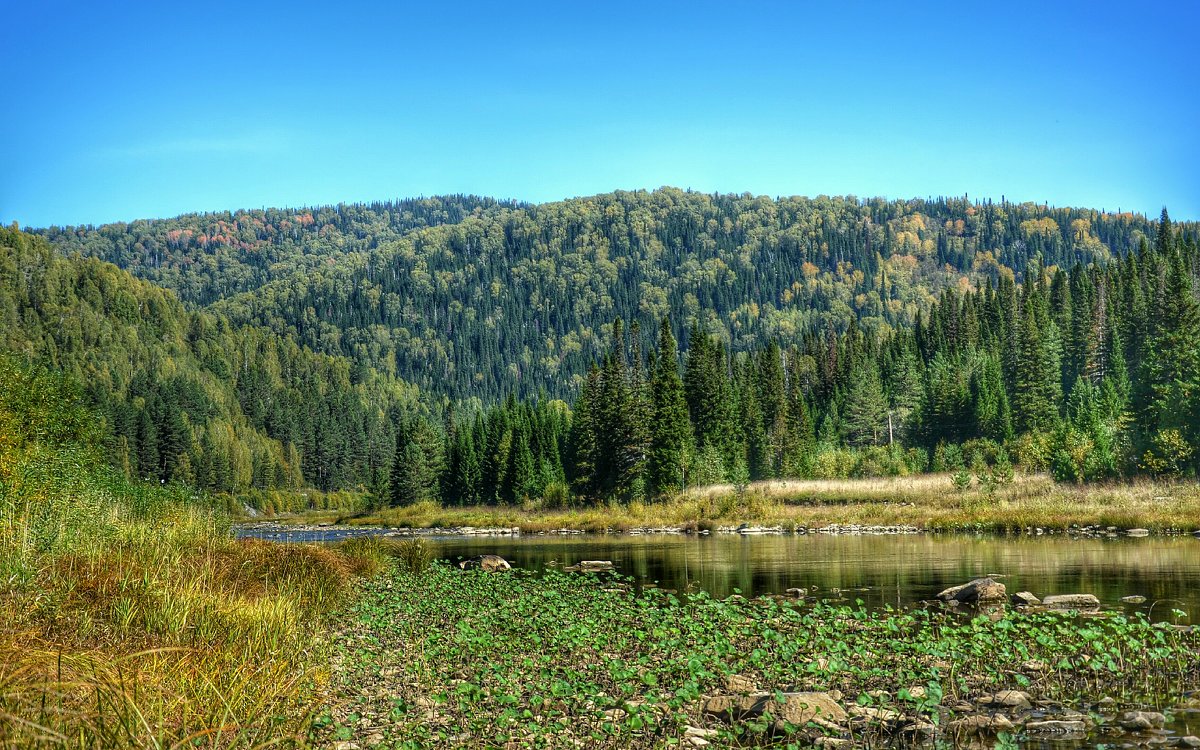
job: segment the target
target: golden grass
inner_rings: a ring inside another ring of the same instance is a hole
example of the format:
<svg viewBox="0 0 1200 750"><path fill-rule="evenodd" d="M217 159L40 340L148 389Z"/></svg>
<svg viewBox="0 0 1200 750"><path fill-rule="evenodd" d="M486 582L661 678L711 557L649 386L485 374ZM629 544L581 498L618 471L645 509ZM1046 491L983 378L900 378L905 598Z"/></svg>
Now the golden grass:
<svg viewBox="0 0 1200 750"><path fill-rule="evenodd" d="M928 474L906 477L846 480L781 480L751 483L741 494L731 485L714 485L688 491L666 502L543 510L532 503L524 507L488 506L448 507L427 503L335 519L342 523L416 528L491 527L518 527L527 533L565 528L597 532L645 527L712 528L743 523L813 528L834 525L914 526L932 530L986 530L1003 532L1037 528L1054 529L1093 525L1127 528L1142 527L1158 531L1200 529L1200 485L1194 481L1171 483L1149 480L1080 486L1059 484L1043 474L1017 474L1011 483L988 489L975 485L965 491L957 490L949 474ZM293 521L311 520L299 515Z"/></svg>
<svg viewBox="0 0 1200 750"><path fill-rule="evenodd" d="M168 506L152 519L119 519L109 527L97 522L94 539L80 534L73 543L48 553L24 550L29 575L0 584L0 747L78 747L83 748L256 747L267 743L304 744L312 701L327 676L321 637L326 613L343 601L355 576L372 574L382 568L383 552L379 544L360 539L347 549L233 540L220 518L188 506Z"/></svg>

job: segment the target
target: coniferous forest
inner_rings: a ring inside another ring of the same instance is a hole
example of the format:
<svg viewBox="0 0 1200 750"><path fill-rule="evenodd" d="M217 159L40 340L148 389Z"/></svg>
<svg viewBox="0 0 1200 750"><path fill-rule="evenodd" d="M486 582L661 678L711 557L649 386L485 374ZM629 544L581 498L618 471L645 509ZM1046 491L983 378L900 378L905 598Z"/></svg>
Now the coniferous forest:
<svg viewBox="0 0 1200 750"><path fill-rule="evenodd" d="M166 220L0 233L0 347L74 378L102 420L107 455L125 474L219 492L306 488L365 491L378 506L434 500L449 504L655 500L698 485L786 477L884 476L970 468L1002 482L1015 468L1050 472L1063 483L1195 473L1200 463L1200 259L1197 226L1130 214L953 199L899 201L711 195L665 189L605 195L536 206L461 196L325 208L188 215Z"/></svg>

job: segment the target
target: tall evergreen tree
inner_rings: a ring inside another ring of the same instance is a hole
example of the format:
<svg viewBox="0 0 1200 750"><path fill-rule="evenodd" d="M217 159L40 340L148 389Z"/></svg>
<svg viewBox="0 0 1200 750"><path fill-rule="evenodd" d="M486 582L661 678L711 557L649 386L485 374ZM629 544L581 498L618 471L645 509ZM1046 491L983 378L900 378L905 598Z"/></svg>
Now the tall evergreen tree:
<svg viewBox="0 0 1200 750"><path fill-rule="evenodd" d="M658 346L652 383L652 414L648 469L648 492L651 497L667 496L684 488L686 480L685 469L690 451L691 429L682 381L679 374L676 344L668 318L664 318L661 323Z"/></svg>

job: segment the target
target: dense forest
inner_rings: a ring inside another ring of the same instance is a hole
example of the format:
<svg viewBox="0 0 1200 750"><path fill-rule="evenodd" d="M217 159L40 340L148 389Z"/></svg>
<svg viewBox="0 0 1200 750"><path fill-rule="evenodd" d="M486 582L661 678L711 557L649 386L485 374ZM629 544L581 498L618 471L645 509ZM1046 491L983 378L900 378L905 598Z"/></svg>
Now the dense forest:
<svg viewBox="0 0 1200 750"><path fill-rule="evenodd" d="M892 201L845 198L780 198L703 194L663 188L653 192L621 192L535 206L456 198L307 210L195 215L166 220L45 231L62 253L100 257L176 291L186 303L206 304L238 324L266 326L322 353L347 357L442 396L493 403L508 395L572 398L591 364L605 349L617 316L653 331L668 316L681 340L696 322L736 351L750 351L772 340L793 341L811 330L846 330L853 322L874 335L909 326L947 289L971 290L1010 267L1019 283L1031 258L1045 267L1100 263L1126 255L1155 234L1151 223L1139 215L960 199Z"/></svg>
<svg viewBox="0 0 1200 750"><path fill-rule="evenodd" d="M127 475L233 494L272 489L360 490L381 503L650 500L696 485L777 477L869 476L967 468L1001 481L1015 464L1072 482L1132 475L1194 473L1200 458L1200 313L1197 306L1197 226L1124 214L952 199L901 201L714 196L664 189L529 206L465 196L318 209L207 214L94 228L0 229L0 348L78 381L101 426L107 456Z"/></svg>
<svg viewBox="0 0 1200 750"><path fill-rule="evenodd" d="M931 470L974 470L990 482L1011 478L1013 462L1072 483L1133 475L1194 473L1200 456L1200 303L1195 292L1200 260L1195 237L1177 238L1164 211L1155 241L1107 267L1076 265L1067 271L1028 264L1025 283L1018 288L1010 272L965 295L951 289L911 327L878 337L853 324L844 332L812 330L787 347L775 342L752 352L731 353L720 339L694 326L681 365L670 321L663 319L654 348L647 346L636 322L628 332L617 319L607 353L590 370L568 421L556 403L508 403L470 421L449 420L443 446L403 440L392 500L402 504L438 496L452 503L517 502L532 496L556 503L568 497L566 481L577 498L641 501L669 496L691 485L785 477L831 478L906 474ZM411 466L423 466L424 480L413 476Z"/></svg>
<svg viewBox="0 0 1200 750"><path fill-rule="evenodd" d="M207 490L241 492L252 488L351 487L386 482L399 416L417 408L415 388L337 357L317 354L261 328L232 325L222 317L201 311L188 311L171 292L137 279L109 264L89 259L65 259L56 255L43 238L0 227L0 349L63 374L82 386L91 408L103 418L107 455L128 474L166 482L178 481Z"/></svg>

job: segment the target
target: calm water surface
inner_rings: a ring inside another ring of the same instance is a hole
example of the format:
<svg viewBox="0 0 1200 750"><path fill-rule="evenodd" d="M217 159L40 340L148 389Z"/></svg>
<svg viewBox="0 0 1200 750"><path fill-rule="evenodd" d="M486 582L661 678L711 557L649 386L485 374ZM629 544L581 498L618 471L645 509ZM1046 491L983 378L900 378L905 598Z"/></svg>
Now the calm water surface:
<svg viewBox="0 0 1200 750"><path fill-rule="evenodd" d="M905 606L931 598L944 588L984 575L998 575L1011 592L1030 591L1039 596L1058 593L1093 593L1107 605L1119 606L1122 596L1145 595L1147 604L1125 608L1148 612L1156 619L1172 619L1172 608L1200 617L1200 540L1190 536L1104 539L1071 539L1063 537L1006 537L939 534L864 536L811 534L798 536L750 535L685 536L681 535L605 535L493 537L430 537L440 557L452 559L488 553L501 555L517 567L539 570L590 560L611 560L619 573L682 592L704 590L717 597L782 593L790 587L809 588L812 595L861 599L868 607ZM333 541L350 532L333 530L276 534L267 538Z"/></svg>

